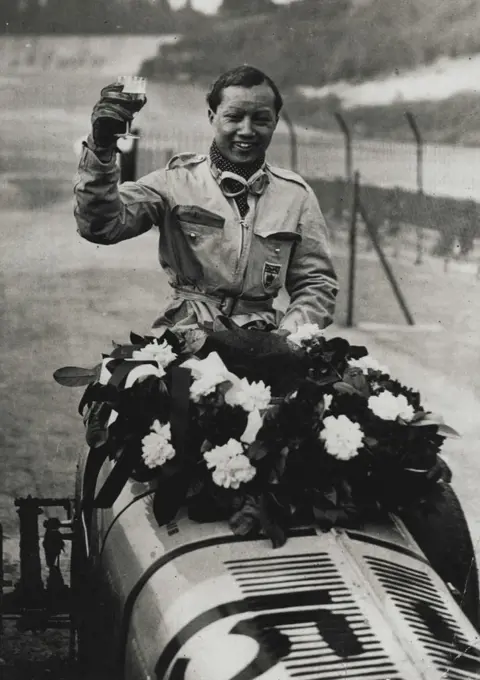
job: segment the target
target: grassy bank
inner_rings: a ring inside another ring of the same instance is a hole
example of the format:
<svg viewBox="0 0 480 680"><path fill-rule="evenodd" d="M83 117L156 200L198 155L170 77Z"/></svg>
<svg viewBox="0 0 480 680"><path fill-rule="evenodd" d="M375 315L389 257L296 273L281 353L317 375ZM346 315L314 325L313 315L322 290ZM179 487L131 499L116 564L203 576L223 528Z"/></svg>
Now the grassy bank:
<svg viewBox="0 0 480 680"><path fill-rule="evenodd" d="M470 93L462 93L440 101L395 102L388 105L373 105L343 109L338 97L332 96L321 99L307 99L294 92L287 97L287 105L290 116L300 125L336 132L339 128L333 114L339 110L357 138L394 140L412 143L413 135L404 115L408 112L413 114L426 143L476 146L480 146L480 94Z"/></svg>

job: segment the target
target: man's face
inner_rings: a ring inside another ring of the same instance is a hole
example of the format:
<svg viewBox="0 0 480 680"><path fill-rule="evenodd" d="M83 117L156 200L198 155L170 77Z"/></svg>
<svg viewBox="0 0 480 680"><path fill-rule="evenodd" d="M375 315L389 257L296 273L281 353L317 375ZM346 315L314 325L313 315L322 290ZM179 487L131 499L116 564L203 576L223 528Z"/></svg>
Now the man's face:
<svg viewBox="0 0 480 680"><path fill-rule="evenodd" d="M208 115L214 131L214 138L218 148L224 157L236 164L250 164L265 155L278 121L278 116L275 110L274 100L274 93L267 83L262 84L248 88L240 86L229 86L222 91L222 99L216 112L209 110Z"/></svg>

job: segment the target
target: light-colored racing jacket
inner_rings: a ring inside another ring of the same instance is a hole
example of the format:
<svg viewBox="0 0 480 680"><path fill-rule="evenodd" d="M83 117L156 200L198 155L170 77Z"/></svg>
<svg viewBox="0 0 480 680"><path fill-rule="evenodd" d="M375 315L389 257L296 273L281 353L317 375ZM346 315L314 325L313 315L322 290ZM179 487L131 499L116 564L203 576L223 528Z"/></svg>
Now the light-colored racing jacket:
<svg viewBox="0 0 480 680"><path fill-rule="evenodd" d="M142 234L155 225L159 227L159 259L174 290L174 298L153 327L175 326L180 327L211 323L218 314L230 316L240 325L259 320L273 323L282 330L294 331L303 323L317 323L321 328L331 323L337 290L337 282L329 251L327 227L314 193L301 177L295 173L266 164L267 186L262 196L248 195L249 211L243 219L234 200L225 197L219 186L217 173L208 156L189 153L173 157L165 169L156 170L135 182L119 183L119 172L115 158L104 164L85 143L75 182L75 215L79 232L85 239L98 244L113 244ZM274 299L284 287L291 298L284 315L274 308Z"/></svg>

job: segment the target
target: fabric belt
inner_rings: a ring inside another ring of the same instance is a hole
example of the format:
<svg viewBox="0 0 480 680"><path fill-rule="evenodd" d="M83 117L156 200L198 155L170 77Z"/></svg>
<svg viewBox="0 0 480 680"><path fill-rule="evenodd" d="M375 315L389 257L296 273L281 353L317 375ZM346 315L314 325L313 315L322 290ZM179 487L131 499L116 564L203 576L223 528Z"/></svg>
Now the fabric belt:
<svg viewBox="0 0 480 680"><path fill-rule="evenodd" d="M240 297L223 296L216 296L188 289L175 287L175 298L179 299L195 301L200 301L212 304L217 307L225 316L229 316L241 314L248 314L258 312L271 311L273 308L274 297L269 297L249 299Z"/></svg>

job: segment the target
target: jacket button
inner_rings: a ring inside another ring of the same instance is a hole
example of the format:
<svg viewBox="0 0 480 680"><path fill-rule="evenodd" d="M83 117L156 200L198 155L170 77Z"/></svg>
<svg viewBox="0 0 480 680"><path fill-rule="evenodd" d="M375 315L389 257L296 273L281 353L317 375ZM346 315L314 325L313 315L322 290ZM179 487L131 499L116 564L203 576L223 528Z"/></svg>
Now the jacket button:
<svg viewBox="0 0 480 680"><path fill-rule="evenodd" d="M278 254L280 253L280 248L275 248L275 253Z"/></svg>
<svg viewBox="0 0 480 680"><path fill-rule="evenodd" d="M189 236L190 236L191 239L195 239L196 237L196 236L195 232L190 232Z"/></svg>

